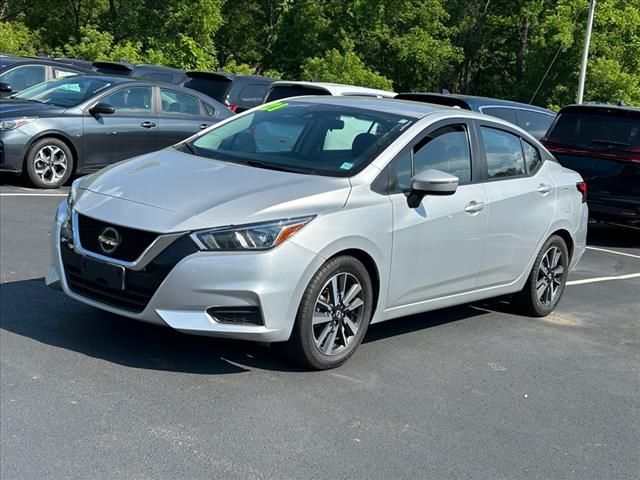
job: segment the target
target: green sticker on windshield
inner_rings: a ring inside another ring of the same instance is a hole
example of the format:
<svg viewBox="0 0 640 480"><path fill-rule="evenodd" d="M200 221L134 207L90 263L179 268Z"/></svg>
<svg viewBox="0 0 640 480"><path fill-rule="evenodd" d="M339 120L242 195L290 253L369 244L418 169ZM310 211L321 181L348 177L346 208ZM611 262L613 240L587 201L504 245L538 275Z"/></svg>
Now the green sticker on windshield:
<svg viewBox="0 0 640 480"><path fill-rule="evenodd" d="M340 169L345 170L349 170L353 167L353 163L351 162L344 162L340 167Z"/></svg>
<svg viewBox="0 0 640 480"><path fill-rule="evenodd" d="M277 102L277 103L266 105L260 108L261 111L267 111L269 112L277 110L282 108L288 105L288 103L284 102Z"/></svg>

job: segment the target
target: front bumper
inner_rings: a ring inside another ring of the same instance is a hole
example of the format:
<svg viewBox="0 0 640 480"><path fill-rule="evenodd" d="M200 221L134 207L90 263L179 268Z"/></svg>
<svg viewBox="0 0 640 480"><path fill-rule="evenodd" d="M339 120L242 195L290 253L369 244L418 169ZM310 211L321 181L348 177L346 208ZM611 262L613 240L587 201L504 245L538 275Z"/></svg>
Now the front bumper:
<svg viewBox="0 0 640 480"><path fill-rule="evenodd" d="M4 172L19 173L22 171L25 155L31 138L26 134L22 128L5 131L0 132L0 171Z"/></svg>
<svg viewBox="0 0 640 480"><path fill-rule="evenodd" d="M304 291L311 278L324 262L323 258L291 241L286 242L272 250L261 252L196 252L188 255L177 262L166 275L141 312L134 312L102 302L81 293L70 284L69 271L65 271L64 252L68 247L60 242L60 213L50 234L51 254L52 260L47 273L46 284L52 287L58 287L72 298L101 309L138 320L171 327L185 333L267 342L286 341L291 334L298 307ZM205 311L211 307L248 307L260 309L264 325L254 325L219 323Z"/></svg>

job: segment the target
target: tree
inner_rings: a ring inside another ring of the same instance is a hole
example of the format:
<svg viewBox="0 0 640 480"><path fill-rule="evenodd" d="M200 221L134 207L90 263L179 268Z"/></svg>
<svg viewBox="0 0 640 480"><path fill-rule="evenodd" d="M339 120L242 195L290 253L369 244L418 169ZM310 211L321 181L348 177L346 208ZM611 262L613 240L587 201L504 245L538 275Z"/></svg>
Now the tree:
<svg viewBox="0 0 640 480"><path fill-rule="evenodd" d="M332 49L327 52L321 57L314 57L306 60L302 66L303 75L302 79L319 81L340 83L387 90L392 90L393 85L391 81L377 72L367 68L356 54L350 49L342 53L336 49Z"/></svg>

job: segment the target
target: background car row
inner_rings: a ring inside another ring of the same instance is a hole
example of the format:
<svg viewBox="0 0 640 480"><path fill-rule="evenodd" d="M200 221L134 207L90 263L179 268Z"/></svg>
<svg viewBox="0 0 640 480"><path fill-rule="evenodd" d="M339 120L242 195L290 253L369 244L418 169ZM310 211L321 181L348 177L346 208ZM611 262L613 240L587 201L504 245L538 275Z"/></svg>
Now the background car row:
<svg viewBox="0 0 640 480"><path fill-rule="evenodd" d="M603 105L570 106L562 110L558 118L553 111L532 105L498 99L443 93L401 93L330 83L275 80L267 77L220 72L186 71L163 66L107 61L91 62L73 59L28 58L0 55L0 96L16 98L0 100L0 171L24 173L35 186L54 189L66 182L71 175L87 173L123 159L169 146L218 121L261 104L296 96L310 95L365 96L431 103L480 112L503 119L520 127L542 141L563 165L578 171L588 182L590 191L589 204L593 219L640 229L640 110L632 107ZM42 82L61 79L74 75L89 75L90 81L55 82L56 88L30 88Z"/></svg>

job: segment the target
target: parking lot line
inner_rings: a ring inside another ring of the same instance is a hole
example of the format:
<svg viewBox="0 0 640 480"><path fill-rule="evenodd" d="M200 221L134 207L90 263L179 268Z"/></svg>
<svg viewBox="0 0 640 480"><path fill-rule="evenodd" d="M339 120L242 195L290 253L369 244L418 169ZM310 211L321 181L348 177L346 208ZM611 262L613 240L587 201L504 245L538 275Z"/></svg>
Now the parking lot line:
<svg viewBox="0 0 640 480"><path fill-rule="evenodd" d="M591 250L604 252L614 254L640 259L640 255L636 255L628 253L612 250L595 247L587 246L586 249Z"/></svg>
<svg viewBox="0 0 640 480"><path fill-rule="evenodd" d="M568 281L567 280L566 285L577 285L593 283L608 281L617 280L622 280L634 278L640 278L640 273L631 273L633 274L628 274L616 276L598 277L587 279Z"/></svg>
<svg viewBox="0 0 640 480"><path fill-rule="evenodd" d="M24 196L35 197L53 197L60 196L65 197L68 195L65 193L0 193L0 197L5 197L3 196L12 197Z"/></svg>

